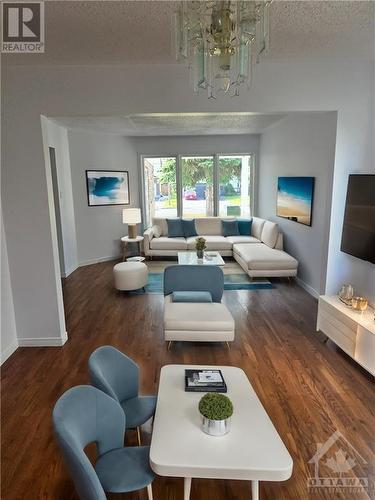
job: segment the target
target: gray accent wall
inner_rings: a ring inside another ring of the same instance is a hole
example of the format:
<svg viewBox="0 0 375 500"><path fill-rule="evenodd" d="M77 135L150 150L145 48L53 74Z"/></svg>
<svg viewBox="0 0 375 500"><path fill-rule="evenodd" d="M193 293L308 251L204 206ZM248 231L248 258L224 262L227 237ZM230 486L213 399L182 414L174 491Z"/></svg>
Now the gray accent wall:
<svg viewBox="0 0 375 500"><path fill-rule="evenodd" d="M337 115L336 111L326 113L291 114L264 132L261 137L258 184L258 215L277 222L284 235L284 248L299 261L298 277L312 294L317 295L325 293L332 190L335 152ZM311 227L276 216L277 181L279 176L308 176L315 177L315 184Z"/></svg>
<svg viewBox="0 0 375 500"><path fill-rule="evenodd" d="M139 175L137 161L137 155L132 140L129 138L101 133L73 130L68 130L70 159L77 241L78 264L83 265L118 257L121 253L121 245L120 238L127 234L127 226L122 223L122 212L123 208L139 206ZM130 205L122 206L88 206L85 170L124 170L129 172Z"/></svg>

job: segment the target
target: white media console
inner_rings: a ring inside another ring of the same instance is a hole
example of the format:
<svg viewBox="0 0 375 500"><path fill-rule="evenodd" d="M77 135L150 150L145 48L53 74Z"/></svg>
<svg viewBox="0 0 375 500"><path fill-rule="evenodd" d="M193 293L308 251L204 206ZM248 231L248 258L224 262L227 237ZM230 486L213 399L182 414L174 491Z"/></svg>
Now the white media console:
<svg viewBox="0 0 375 500"><path fill-rule="evenodd" d="M317 331L321 331L341 348L345 352L354 359L364 368L373 375L375 375L375 323L374 318L375 310L369 306L365 312L358 312L347 306L336 296L328 296L324 295L319 297L317 324Z"/></svg>

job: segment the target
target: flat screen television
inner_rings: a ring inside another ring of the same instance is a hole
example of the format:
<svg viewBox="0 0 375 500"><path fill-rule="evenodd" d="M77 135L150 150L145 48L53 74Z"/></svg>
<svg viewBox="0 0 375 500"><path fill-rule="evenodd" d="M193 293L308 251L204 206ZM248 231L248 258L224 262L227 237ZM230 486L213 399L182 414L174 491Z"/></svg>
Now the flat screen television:
<svg viewBox="0 0 375 500"><path fill-rule="evenodd" d="M361 259L375 264L375 174L349 174L346 202L341 245L342 251Z"/></svg>

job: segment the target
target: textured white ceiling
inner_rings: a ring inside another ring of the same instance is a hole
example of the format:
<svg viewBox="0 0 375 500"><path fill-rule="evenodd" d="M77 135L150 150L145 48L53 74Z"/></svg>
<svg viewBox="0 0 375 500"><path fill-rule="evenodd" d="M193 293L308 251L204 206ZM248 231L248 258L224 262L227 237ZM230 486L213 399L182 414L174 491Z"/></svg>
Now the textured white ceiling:
<svg viewBox="0 0 375 500"><path fill-rule="evenodd" d="M137 114L125 116L92 116L70 117L53 117L54 121L71 129L90 130L105 133L130 136L201 135L232 134L253 134L260 133L267 127L282 119L285 115L281 114L237 113L183 113L179 114L156 113L152 114Z"/></svg>
<svg viewBox="0 0 375 500"><path fill-rule="evenodd" d="M175 63L172 40L174 32L172 18L177 2L152 0L144 1L58 1L50 0L45 2L46 32L46 52L42 54L3 54L3 61L7 64L44 64L48 65L67 64L79 65L84 64ZM285 58L349 58L374 59L375 49L375 1L326 1L314 0L292 1L275 0L271 5L271 41L270 52L267 57L271 60Z"/></svg>

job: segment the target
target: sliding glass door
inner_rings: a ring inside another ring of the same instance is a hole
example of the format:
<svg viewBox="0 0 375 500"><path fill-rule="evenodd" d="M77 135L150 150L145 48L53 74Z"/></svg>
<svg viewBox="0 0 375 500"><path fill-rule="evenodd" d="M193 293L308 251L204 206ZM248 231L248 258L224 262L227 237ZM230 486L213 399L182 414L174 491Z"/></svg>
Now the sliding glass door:
<svg viewBox="0 0 375 500"><path fill-rule="evenodd" d="M254 184L254 154L232 154L228 155L214 154L212 155L184 155L156 157L150 156L142 156L143 172L143 201L144 221L146 226L150 226L153 217L163 217L167 218L182 217L191 219L195 218L218 215L222 217L250 217L252 212Z"/></svg>

